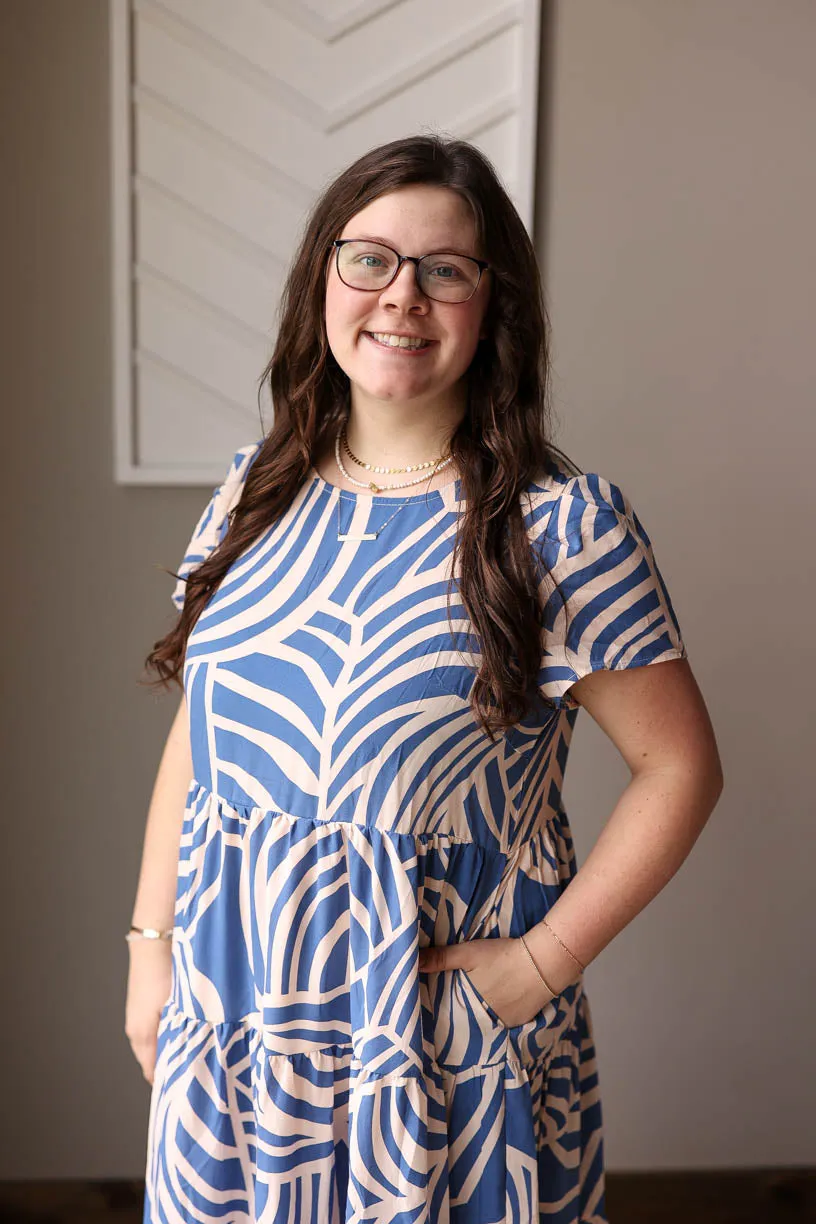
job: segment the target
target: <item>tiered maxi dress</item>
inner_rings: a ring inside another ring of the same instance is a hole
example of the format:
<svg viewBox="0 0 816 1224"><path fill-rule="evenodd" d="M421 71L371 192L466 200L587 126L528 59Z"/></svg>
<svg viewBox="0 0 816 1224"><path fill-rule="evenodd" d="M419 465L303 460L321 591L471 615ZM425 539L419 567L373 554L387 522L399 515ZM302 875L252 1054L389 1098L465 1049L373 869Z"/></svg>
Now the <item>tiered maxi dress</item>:
<svg viewBox="0 0 816 1224"><path fill-rule="evenodd" d="M288 510L234 561L189 635L184 669L194 771L183 820L174 926L172 991L161 1013L149 1119L145 1224L500 1224L601 1224L605 1219L601 1104L589 1008L580 979L526 1022L508 1028L462 968L419 973L418 947L525 933L541 920L577 871L561 790L578 707L567 691L576 679L598 668L623 669L686 656L678 625L646 532L621 489L594 474L572 477L555 465L527 488L522 504L546 612L537 703L524 721L491 743L468 708L476 656L450 562L462 501L461 483L402 497L341 490L312 470ZM240 449L193 531L172 599L181 608L186 576L221 540L260 442Z"/></svg>

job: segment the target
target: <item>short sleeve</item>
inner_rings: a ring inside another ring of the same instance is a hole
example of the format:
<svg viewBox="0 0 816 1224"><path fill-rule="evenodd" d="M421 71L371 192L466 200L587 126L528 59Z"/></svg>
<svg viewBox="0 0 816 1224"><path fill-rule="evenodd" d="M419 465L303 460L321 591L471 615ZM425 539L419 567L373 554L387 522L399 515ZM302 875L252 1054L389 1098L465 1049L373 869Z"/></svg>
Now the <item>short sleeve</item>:
<svg viewBox="0 0 816 1224"><path fill-rule="evenodd" d="M622 670L655 662L686 657L686 650L668 591L656 561L650 538L621 488L596 475L586 474L569 480L560 494L541 500L533 515L532 538L539 562L548 573L542 576L541 592L544 614L540 691L559 707L580 708L567 691L579 678L598 670Z"/></svg>
<svg viewBox="0 0 816 1224"><path fill-rule="evenodd" d="M251 463L260 449L261 441L242 447L236 452L223 483L215 488L194 529L178 571L178 577L171 595L172 602L180 612L183 606L188 574L206 558L222 540L228 527L228 513L238 502Z"/></svg>

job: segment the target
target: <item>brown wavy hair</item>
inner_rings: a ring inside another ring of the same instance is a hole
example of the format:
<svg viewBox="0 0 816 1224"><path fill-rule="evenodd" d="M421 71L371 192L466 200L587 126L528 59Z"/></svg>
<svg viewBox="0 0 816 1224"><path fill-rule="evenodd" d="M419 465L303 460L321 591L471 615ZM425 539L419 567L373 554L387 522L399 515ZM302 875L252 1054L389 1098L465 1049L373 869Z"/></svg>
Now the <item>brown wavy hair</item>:
<svg viewBox="0 0 816 1224"><path fill-rule="evenodd" d="M268 378L275 420L251 465L238 503L230 512L224 540L187 576L185 602L174 627L154 645L144 664L159 675L150 685L182 684L186 640L201 611L235 560L290 504L318 456L332 440L350 405L350 382L329 349L324 316L325 275L332 242L356 213L380 196L415 183L449 188L464 198L472 209L481 256L490 263L493 281L484 322L486 338L480 341L467 374L467 409L448 442L458 468L465 502L454 543L454 562L459 561L458 591L472 627L468 646L481 657L469 698L475 718L490 736L521 721L532 707L541 661L542 603L538 592L543 575L526 533L521 498L528 484L547 470L555 454L573 475L578 470L550 440L549 326L534 249L527 231L489 160L469 142L424 134L378 146L354 162L327 187L310 214L282 294L275 351L259 380L259 392Z"/></svg>

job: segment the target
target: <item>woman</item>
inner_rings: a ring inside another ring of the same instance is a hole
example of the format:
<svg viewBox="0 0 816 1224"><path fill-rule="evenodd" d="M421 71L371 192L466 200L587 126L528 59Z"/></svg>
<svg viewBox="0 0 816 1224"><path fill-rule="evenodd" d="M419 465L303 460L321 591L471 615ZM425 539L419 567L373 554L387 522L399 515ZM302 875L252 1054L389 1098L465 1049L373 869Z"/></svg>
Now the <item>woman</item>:
<svg viewBox="0 0 816 1224"><path fill-rule="evenodd" d="M276 416L268 438L241 448L197 524L172 596L181 617L147 659L162 683L183 678L185 692L162 759L150 810L130 941L127 1033L152 1088L145 1221L605 1221L600 1099L583 969L674 875L707 820L723 785L714 737L646 531L619 487L573 469L548 438L547 327L533 249L521 221L487 161L470 144L420 136L374 149L338 177L315 206L285 289L277 347L267 370ZM573 727L583 706L620 750L633 775L585 864L578 871L560 792Z"/></svg>

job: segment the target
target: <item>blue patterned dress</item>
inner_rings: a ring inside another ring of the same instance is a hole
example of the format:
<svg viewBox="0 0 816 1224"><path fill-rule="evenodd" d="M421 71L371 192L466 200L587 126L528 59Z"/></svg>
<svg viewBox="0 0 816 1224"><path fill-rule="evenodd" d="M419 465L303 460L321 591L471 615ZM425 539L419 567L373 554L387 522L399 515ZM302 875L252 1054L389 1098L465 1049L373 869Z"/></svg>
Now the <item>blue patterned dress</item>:
<svg viewBox="0 0 816 1224"><path fill-rule="evenodd" d="M556 467L530 486L523 504L531 546L560 587L541 581L546 610L539 683L542 699L523 722L491 744L467 707L475 657L466 651L464 607L452 591L453 640L445 605L461 484L399 498L342 491L312 471L287 511L235 560L190 633L184 669L194 767L182 827L174 929L172 992L161 1013L148 1134L145 1224L500 1224L603 1224L605 1213L601 1104L589 1008L580 980L526 1022L507 1028L462 969L419 973L417 947L525 933L542 919L575 873L577 863L560 792L578 708L567 692L573 681L597 668L621 669L685 656L681 634L646 532L621 490L596 475L570 476ZM172 599L182 607L185 577L221 540L259 442L239 450L195 528Z"/></svg>

